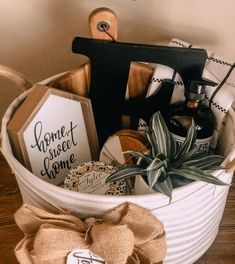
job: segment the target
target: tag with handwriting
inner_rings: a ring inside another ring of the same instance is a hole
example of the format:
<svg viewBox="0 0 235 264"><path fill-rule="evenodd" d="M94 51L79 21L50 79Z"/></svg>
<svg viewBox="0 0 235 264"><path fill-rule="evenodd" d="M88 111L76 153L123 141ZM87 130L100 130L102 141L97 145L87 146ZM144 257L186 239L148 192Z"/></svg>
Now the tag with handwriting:
<svg viewBox="0 0 235 264"><path fill-rule="evenodd" d="M91 161L85 162L80 164L72 169L70 171L67 175L64 181L64 188L70 190L85 193L90 193L104 195L115 195L119 196L129 194L130 190L128 185L126 181L118 181L107 183L106 182L107 177L111 175L117 168L113 166L104 162L98 161Z"/></svg>
<svg viewBox="0 0 235 264"><path fill-rule="evenodd" d="M100 257L94 254L88 249L82 249L78 248L73 251L68 255L66 264L107 264L107 262Z"/></svg>

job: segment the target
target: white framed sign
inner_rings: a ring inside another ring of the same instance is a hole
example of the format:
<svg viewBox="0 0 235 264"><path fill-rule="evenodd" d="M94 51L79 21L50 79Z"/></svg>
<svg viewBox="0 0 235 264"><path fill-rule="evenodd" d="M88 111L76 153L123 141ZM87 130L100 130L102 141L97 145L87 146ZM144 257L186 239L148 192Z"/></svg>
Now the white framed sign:
<svg viewBox="0 0 235 264"><path fill-rule="evenodd" d="M97 160L99 151L98 142L92 109L90 100L86 98L45 86L37 84L32 89L29 95L16 112L8 125L8 133L16 157L29 169L37 176L44 180L57 185L63 183L65 177L72 168L82 162Z"/></svg>

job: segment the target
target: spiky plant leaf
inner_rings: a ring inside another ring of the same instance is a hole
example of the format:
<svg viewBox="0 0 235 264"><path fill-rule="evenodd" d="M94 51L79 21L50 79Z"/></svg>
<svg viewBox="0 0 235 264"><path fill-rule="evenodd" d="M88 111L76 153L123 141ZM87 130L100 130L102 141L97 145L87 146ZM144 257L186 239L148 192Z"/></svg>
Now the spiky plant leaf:
<svg viewBox="0 0 235 264"><path fill-rule="evenodd" d="M165 160L162 161L161 159L157 158L155 158L149 165L145 170L147 171L156 170L160 168L161 166L166 165L167 161Z"/></svg>
<svg viewBox="0 0 235 264"><path fill-rule="evenodd" d="M146 176L146 172L144 172L142 167L139 165L128 165L130 166L125 166L120 168L113 173L106 179L106 183L109 182L125 180L131 177L135 176L139 174L143 176Z"/></svg>
<svg viewBox="0 0 235 264"><path fill-rule="evenodd" d="M170 137L171 143L171 147L170 156L167 158L173 161L175 158L175 157L177 150L177 145L176 141L172 135L173 134L169 134L172 136Z"/></svg>
<svg viewBox="0 0 235 264"><path fill-rule="evenodd" d="M123 154L129 154L133 156L138 157L142 159L147 163L145 164L149 164L153 161L153 157L151 155L144 153L146 154L136 151L124 151Z"/></svg>
<svg viewBox="0 0 235 264"><path fill-rule="evenodd" d="M194 148L194 146L196 139L196 134L195 123L193 119L192 120L192 121L189 129L188 129L186 138L182 144L179 147L175 156L175 159L177 159L179 158L186 153Z"/></svg>
<svg viewBox="0 0 235 264"><path fill-rule="evenodd" d="M195 146L193 149L181 155L178 159L173 162L172 166L176 168L180 165L184 163L194 157L194 156L198 150L197 146L196 148Z"/></svg>
<svg viewBox="0 0 235 264"><path fill-rule="evenodd" d="M168 174L172 174L174 175L176 174L184 177L190 179L194 180L201 181L218 185L223 186L229 185L212 175L207 173L202 170L192 166L189 167L189 166L182 165L181 167L177 169L175 168L170 168L168 172Z"/></svg>
<svg viewBox="0 0 235 264"><path fill-rule="evenodd" d="M148 173L147 171L147 177L149 186L152 188L154 187L154 186L157 182L159 178L162 174L162 169L160 168L158 169L149 171Z"/></svg>
<svg viewBox="0 0 235 264"><path fill-rule="evenodd" d="M157 155L158 150L157 149L155 138L153 132L150 132L146 131L145 134L147 139L150 144L151 148L151 153L153 157Z"/></svg>
<svg viewBox="0 0 235 264"><path fill-rule="evenodd" d="M175 155L176 147L175 141L169 131L164 121L160 112L156 112L152 117L150 121L150 131L153 132L154 136L154 140L156 143L157 151L164 154L166 157L170 158Z"/></svg>
<svg viewBox="0 0 235 264"><path fill-rule="evenodd" d="M154 168L150 169L149 168L151 165L146 169L147 173L147 176L148 182L151 188L156 184L160 176L161 177L166 177L165 167L166 163L166 161L161 161L161 160L157 162L159 163L153 165Z"/></svg>
<svg viewBox="0 0 235 264"><path fill-rule="evenodd" d="M203 171L207 173L211 173L217 170L223 170L227 169L223 166L216 166L214 167L210 167L210 169L203 169Z"/></svg>
<svg viewBox="0 0 235 264"><path fill-rule="evenodd" d="M172 183L170 179L170 177L166 177L166 179L165 180L161 182L159 181L153 186L153 190L158 191L167 196L168 198L169 196L169 203L171 202L172 196L172 189L173 191Z"/></svg>
<svg viewBox="0 0 235 264"><path fill-rule="evenodd" d="M200 169L207 170L212 168L217 169L224 159L222 156L218 155L209 155L211 156L207 156L200 158L189 160L185 162L184 161L184 165L189 166L195 166L195 165Z"/></svg>

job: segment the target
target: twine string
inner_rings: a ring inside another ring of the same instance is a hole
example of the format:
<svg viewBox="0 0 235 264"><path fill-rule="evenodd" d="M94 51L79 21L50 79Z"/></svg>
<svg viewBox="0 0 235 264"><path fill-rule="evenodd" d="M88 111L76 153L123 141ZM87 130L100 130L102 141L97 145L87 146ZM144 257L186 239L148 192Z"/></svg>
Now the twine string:
<svg viewBox="0 0 235 264"><path fill-rule="evenodd" d="M104 24L100 25L100 26L105 33L111 38L113 42L116 42L115 38L107 31L106 26L107 25Z"/></svg>

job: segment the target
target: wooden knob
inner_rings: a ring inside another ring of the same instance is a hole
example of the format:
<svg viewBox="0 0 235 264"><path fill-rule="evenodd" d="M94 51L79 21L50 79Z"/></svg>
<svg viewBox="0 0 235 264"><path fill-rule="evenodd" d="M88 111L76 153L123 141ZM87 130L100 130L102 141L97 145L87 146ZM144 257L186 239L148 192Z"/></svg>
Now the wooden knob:
<svg viewBox="0 0 235 264"><path fill-rule="evenodd" d="M96 9L90 14L89 19L90 33L91 31L92 38L96 39L109 40L117 40L118 30L118 24L116 14L110 9L103 7Z"/></svg>

